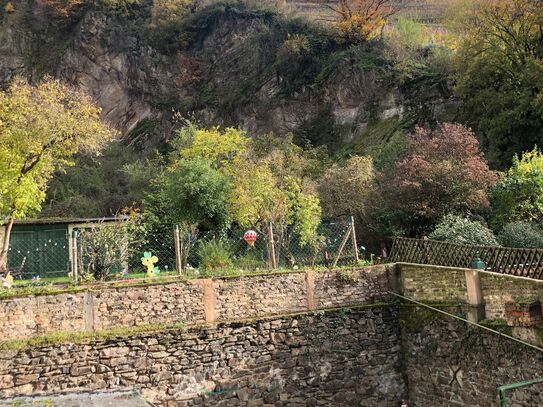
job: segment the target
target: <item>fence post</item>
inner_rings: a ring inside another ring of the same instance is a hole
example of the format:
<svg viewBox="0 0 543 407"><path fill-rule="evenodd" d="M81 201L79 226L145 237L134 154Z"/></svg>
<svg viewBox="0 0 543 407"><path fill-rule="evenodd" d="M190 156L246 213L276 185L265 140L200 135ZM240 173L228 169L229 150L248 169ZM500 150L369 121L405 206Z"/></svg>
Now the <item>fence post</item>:
<svg viewBox="0 0 543 407"><path fill-rule="evenodd" d="M182 271L182 256L181 252L180 239L179 226L177 223L174 227L174 243L175 247L176 269L176 275L180 275Z"/></svg>
<svg viewBox="0 0 543 407"><path fill-rule="evenodd" d="M358 264L359 260L359 254L357 244L356 234L355 227L354 216L351 215L350 219L351 223L352 235L353 247L355 258L356 263Z"/></svg>
<svg viewBox="0 0 543 407"><path fill-rule="evenodd" d="M277 267L277 262L275 250L274 236L273 231L273 226L271 220L269 223L269 231L268 229L269 234L268 238L269 244L269 248L271 260L271 267L274 269L278 268Z"/></svg>
<svg viewBox="0 0 543 407"><path fill-rule="evenodd" d="M338 262L342 252L345 246L352 231L352 227L348 227L346 232L343 238L331 268L335 268Z"/></svg>
<svg viewBox="0 0 543 407"><path fill-rule="evenodd" d="M78 230L73 230L72 233L72 249L71 247L72 253L72 277L74 281L78 281L78 263L79 265L78 256L78 246L77 241L79 234Z"/></svg>

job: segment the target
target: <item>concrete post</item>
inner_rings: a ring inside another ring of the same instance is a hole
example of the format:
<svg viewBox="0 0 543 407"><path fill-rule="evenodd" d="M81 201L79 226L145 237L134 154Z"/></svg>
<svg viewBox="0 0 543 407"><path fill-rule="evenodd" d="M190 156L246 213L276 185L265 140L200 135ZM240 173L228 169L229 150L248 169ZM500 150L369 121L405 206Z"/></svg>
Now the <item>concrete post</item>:
<svg viewBox="0 0 543 407"><path fill-rule="evenodd" d="M90 291L84 291L84 310L85 332L95 332L94 300L93 293Z"/></svg>
<svg viewBox="0 0 543 407"><path fill-rule="evenodd" d="M479 322L485 318L485 313L484 300L481 288L480 272L476 270L466 270L465 273L467 292L469 308L468 313L468 320L472 322Z"/></svg>
<svg viewBox="0 0 543 407"><path fill-rule="evenodd" d="M189 284L199 285L203 287L203 298L204 312L205 322L215 322L217 318L216 311L216 300L217 302L216 294L214 286L212 279L201 279L189 281Z"/></svg>

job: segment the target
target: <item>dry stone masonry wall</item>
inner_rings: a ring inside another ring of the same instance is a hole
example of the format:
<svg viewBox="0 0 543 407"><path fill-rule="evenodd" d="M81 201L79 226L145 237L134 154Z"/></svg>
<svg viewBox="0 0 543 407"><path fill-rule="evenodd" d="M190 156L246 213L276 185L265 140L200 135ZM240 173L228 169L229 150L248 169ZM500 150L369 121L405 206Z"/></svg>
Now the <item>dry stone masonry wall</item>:
<svg viewBox="0 0 543 407"><path fill-rule="evenodd" d="M301 272L209 280L178 281L162 284L98 289L93 291L54 295L30 296L0 300L0 341L19 339L60 331L88 332L153 324L164 324L212 322L298 312L321 308L371 303L385 298L387 284L387 266L375 266L370 268L348 271L354 280L344 281L341 277L344 271L320 272Z"/></svg>
<svg viewBox="0 0 543 407"><path fill-rule="evenodd" d="M86 297L81 294L60 294L52 296L30 296L0 300L0 341L13 339L26 338L56 331L85 331L85 320L83 312Z"/></svg>
<svg viewBox="0 0 543 407"><path fill-rule="evenodd" d="M418 301L439 303L457 315L470 309L474 298L482 302L489 319L502 319L517 297L530 297L515 311L518 319L541 321L541 306L532 304L533 299L543 300L541 282L468 270L399 264L395 266L377 266L365 269L290 273L104 289L99 291L7 299L0 301L0 341L20 337L27 338L49 332L66 331L79 332L162 323L186 322L187 328L77 343L63 343L12 350L0 349L0 397L68 392L137 388L160 406L358 406L379 407L398 406L402 398L408 398L410 407L470 406L484 407L497 405L497 386L543 376L542 354L533 349L423 308L391 303L388 291L395 290ZM543 405L543 384L510 392L510 405L520 407ZM542 341L543 331L536 326L499 327L516 336L522 331L525 340ZM539 318L530 318L537 310Z"/></svg>
<svg viewBox="0 0 543 407"><path fill-rule="evenodd" d="M0 352L0 397L67 391L83 391L137 387L152 401L164 406L356 406L397 406L407 390L401 369L400 332L394 308L371 307L349 311L266 319L253 322L221 324L215 326L134 336L125 339L105 340Z"/></svg>
<svg viewBox="0 0 543 407"><path fill-rule="evenodd" d="M213 281L216 294L215 312L217 320L226 320L255 317L265 315L304 311L308 309L306 277L305 273L276 274L272 279L268 276L258 276L250 278L238 278Z"/></svg>
<svg viewBox="0 0 543 407"><path fill-rule="evenodd" d="M205 321L204 310L202 305L203 287L193 284L175 283L142 287L132 287L102 290L92 293L93 330L101 330L122 327L138 326L152 324L171 324L179 322L201 322Z"/></svg>
<svg viewBox="0 0 543 407"><path fill-rule="evenodd" d="M478 328L472 328L461 322L448 318L443 318L438 314L412 308L401 312L406 316L402 324L405 370L409 388L409 396L410 406L421 407L493 407L499 405L498 386L535 379L543 376L542 360L543 353L494 334L490 334ZM506 393L509 407L531 407L543 405L543 385L541 383Z"/></svg>

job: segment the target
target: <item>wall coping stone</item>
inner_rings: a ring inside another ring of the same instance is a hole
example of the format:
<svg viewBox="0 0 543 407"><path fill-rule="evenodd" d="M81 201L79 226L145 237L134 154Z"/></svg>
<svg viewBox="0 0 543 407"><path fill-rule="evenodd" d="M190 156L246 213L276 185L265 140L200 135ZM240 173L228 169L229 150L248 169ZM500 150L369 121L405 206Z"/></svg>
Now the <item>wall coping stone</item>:
<svg viewBox="0 0 543 407"><path fill-rule="evenodd" d="M273 271L258 273L244 274L211 278L201 278L187 279L182 276L175 276L170 278L155 281L144 279L135 279L124 284L118 281L111 281L98 284L93 284L68 287L58 285L58 290L54 290L55 285L50 286L53 290L40 292L38 286L36 292L20 293L15 291L11 296L0 297L0 302L13 300L19 298L34 297L51 296L63 294L75 294L89 292L98 292L108 290L117 290L177 284L182 283L199 285L198 281L204 280L221 281L248 279L253 278L294 274L303 274L307 272L319 273L334 272L345 270L362 271L382 267L394 267L396 263L383 263L369 266L339 267L331 269L307 269L295 270Z"/></svg>

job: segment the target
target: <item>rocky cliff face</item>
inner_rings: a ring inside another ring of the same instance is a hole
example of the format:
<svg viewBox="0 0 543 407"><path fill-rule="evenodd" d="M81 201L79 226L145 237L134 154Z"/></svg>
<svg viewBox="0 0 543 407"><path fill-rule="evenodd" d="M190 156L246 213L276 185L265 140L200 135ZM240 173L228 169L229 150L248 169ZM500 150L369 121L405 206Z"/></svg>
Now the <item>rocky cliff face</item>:
<svg viewBox="0 0 543 407"><path fill-rule="evenodd" d="M434 118L433 106L445 106L450 102L448 90L442 84L427 86L425 80L399 85L388 62L368 47L346 47L328 38L323 30L311 28L305 23L293 23L268 12L254 12L239 6L217 7L196 12L192 17L192 23L181 36L189 34L190 40L175 49L159 50L160 44L152 46L146 34L151 4L137 3L124 13L112 12L97 6L88 6L81 10L75 19L60 29L51 20L41 2L13 1L16 12L9 14L4 11L0 18L0 84L6 84L17 74L37 80L47 72L88 91L103 110L104 118L124 133L127 139L143 146L155 146L168 137L175 122L172 118L172 110L197 119L207 125L237 125L253 133L274 132L280 134L291 132L317 143L339 143L360 137L374 122L415 116L411 123ZM420 111L427 111L422 119Z"/></svg>

